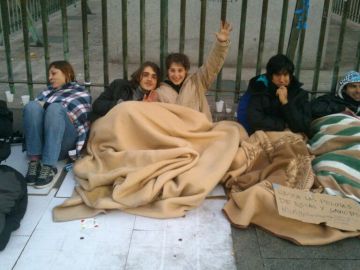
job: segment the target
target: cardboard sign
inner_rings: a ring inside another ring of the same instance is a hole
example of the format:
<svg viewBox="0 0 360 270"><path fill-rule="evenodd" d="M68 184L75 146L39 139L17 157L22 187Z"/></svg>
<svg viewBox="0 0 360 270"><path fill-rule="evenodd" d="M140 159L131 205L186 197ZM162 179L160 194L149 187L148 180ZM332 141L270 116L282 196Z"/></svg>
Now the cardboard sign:
<svg viewBox="0 0 360 270"><path fill-rule="evenodd" d="M323 194L313 193L309 191L294 189L274 184L275 196L279 215L299 220L304 222L317 224L324 223L328 226L348 231L356 231L360 230L360 205L353 200L345 198Z"/></svg>

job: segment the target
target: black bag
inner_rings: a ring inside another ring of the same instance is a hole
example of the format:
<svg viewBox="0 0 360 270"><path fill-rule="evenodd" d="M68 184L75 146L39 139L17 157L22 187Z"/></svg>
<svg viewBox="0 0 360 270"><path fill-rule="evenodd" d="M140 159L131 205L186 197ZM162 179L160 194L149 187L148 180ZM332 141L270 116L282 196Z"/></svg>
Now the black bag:
<svg viewBox="0 0 360 270"><path fill-rule="evenodd" d="M13 126L13 113L8 109L6 101L0 100L0 162L6 159L10 154L11 149L10 144L11 138L13 131L12 124Z"/></svg>
<svg viewBox="0 0 360 270"><path fill-rule="evenodd" d="M11 233L16 230L20 227L20 223L26 211L28 201L27 192L27 187L25 179L23 175L19 172L13 168L5 165L0 165L0 251L2 251L6 246L10 238Z"/></svg>

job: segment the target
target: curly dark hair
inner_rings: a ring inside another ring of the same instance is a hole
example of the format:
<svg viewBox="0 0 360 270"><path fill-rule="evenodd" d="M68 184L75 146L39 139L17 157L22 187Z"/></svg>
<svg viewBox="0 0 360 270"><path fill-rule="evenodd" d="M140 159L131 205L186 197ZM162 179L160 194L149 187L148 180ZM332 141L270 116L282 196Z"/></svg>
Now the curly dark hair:
<svg viewBox="0 0 360 270"><path fill-rule="evenodd" d="M156 73L157 77L156 87L159 87L160 83L161 74L159 66L155 63L150 61L146 61L133 73L131 74L131 78L130 83L135 87L139 86L141 78L141 76L143 72L146 67L151 67L154 72Z"/></svg>
<svg viewBox="0 0 360 270"><path fill-rule="evenodd" d="M165 62L167 71L169 69L172 63L180 64L181 65L188 71L190 68L190 62L188 56L182 53L172 53L167 56Z"/></svg>

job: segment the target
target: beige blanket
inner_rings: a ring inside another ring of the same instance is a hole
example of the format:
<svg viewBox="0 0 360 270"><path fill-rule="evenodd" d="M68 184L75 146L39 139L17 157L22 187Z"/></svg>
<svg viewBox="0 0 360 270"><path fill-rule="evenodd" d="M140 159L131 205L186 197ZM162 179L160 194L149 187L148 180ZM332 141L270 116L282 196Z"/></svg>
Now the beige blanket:
<svg viewBox="0 0 360 270"><path fill-rule="evenodd" d="M302 245L315 245L326 244L349 237L359 236L360 232L345 232L320 224L312 224L285 217L279 215L272 186L274 183L293 188L317 191L322 191L315 179L311 164L313 158L310 154L305 143L300 135L289 132L268 132L256 131L249 139L242 142L231 169L224 177L224 181L230 192L230 198L224 208L224 212L233 225L240 228L245 228L251 224L255 224L276 235Z"/></svg>
<svg viewBox="0 0 360 270"><path fill-rule="evenodd" d="M54 221L63 221L93 216L108 209L117 209L134 214L159 218L167 218L183 216L189 210L198 207L215 186L222 181L230 191L230 198L223 210L233 225L242 228L251 224L255 224L279 236L303 245L313 245L330 243L348 237L358 236L360 232L344 232L322 225L308 224L278 215L271 183L276 183L299 189L313 189L317 187L311 165L312 158L301 136L290 132L257 132L249 138L243 128L235 122L225 121L214 124L208 121L205 115L191 109L173 104L159 103L125 102L115 107L104 117L96 121L92 128L87 149L88 155L76 162L74 170L78 183L73 196L53 210Z"/></svg>
<svg viewBox="0 0 360 270"><path fill-rule="evenodd" d="M62 221L93 216L107 209L120 209L129 213L159 218L166 218L183 216L187 211L197 207L220 181L228 170L237 152L240 142L247 137L246 131L236 122L224 121L213 125L204 114L185 107L172 104L159 103L125 102L115 107L104 117L96 121L92 127L87 149L88 155L75 163L74 172L79 183L73 197L54 209L54 220Z"/></svg>

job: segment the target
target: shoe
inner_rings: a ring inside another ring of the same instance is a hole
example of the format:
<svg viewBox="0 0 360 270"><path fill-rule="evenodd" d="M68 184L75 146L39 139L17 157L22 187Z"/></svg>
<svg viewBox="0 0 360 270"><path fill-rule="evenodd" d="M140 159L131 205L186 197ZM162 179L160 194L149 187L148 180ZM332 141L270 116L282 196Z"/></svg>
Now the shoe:
<svg viewBox="0 0 360 270"><path fill-rule="evenodd" d="M28 186L29 185L34 185L39 174L41 166L40 161L30 161L28 165L28 169L27 173L25 177Z"/></svg>
<svg viewBox="0 0 360 270"><path fill-rule="evenodd" d="M49 186L52 182L54 178L57 173L57 169L51 166L45 165L44 164L41 168L39 175L35 183L35 188L45 188Z"/></svg>

